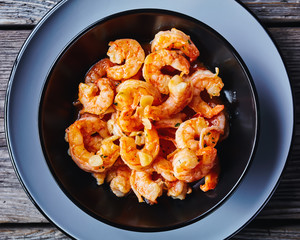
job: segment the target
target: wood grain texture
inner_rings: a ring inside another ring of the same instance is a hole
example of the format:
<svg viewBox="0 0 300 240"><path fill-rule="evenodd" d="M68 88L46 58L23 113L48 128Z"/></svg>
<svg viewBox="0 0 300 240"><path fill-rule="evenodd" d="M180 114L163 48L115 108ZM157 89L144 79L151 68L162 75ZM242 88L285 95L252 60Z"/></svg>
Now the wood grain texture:
<svg viewBox="0 0 300 240"><path fill-rule="evenodd" d="M241 0L266 26L282 26L275 28L269 28L268 30L278 46L286 63L289 74L295 101L295 129L294 144L280 183L270 201L252 222L232 239L260 239L264 240L283 239L300 239L300 121L300 0ZM31 30L24 30L33 28L44 15L60 1L58 0L0 0L0 239L69 239L48 222L28 198L17 178L10 160L6 144L4 129L4 106L6 89L10 73L15 59L22 45L29 34Z"/></svg>
<svg viewBox="0 0 300 240"><path fill-rule="evenodd" d="M21 47L31 31L26 30L22 31L18 30L19 31L2 30L0 33L0 223L7 223L34 222L32 223L41 222L47 222L47 221L34 206L24 191L18 180L9 157L6 142L4 128L4 106L6 90L8 81L14 62Z"/></svg>
<svg viewBox="0 0 300 240"><path fill-rule="evenodd" d="M0 1L0 25L33 25L37 24L40 19L61 0L31 0L27 1L21 0L10 0L8 1Z"/></svg>
<svg viewBox="0 0 300 240"><path fill-rule="evenodd" d="M292 240L300 239L300 226L298 220L297 222L291 221L285 221L284 223L281 221L276 220L272 220L267 222L265 221L254 221L251 223L244 229L239 233L232 238L232 239L247 240L259 239L264 240L273 240L277 239Z"/></svg>
<svg viewBox="0 0 300 240"><path fill-rule="evenodd" d="M242 0L241 2L247 6L250 10L252 12L261 20L265 23L273 23L294 22L299 22L300 20L300 2L297 0L274 0L276 1L270 0Z"/></svg>
<svg viewBox="0 0 300 240"><path fill-rule="evenodd" d="M23 25L32 26L36 25L41 18L61 0L26 0L28 1L20 0L6 0L4 1L0 1L0 26L19 25ZM300 22L300 2L297 0L242 0L241 2L245 4L255 15L266 23Z"/></svg>
<svg viewBox="0 0 300 240"><path fill-rule="evenodd" d="M17 225L7 225L0 227L0 239L29 239L33 240L48 239L62 240L63 239L69 239L66 235L58 230L53 226L49 224L30 225L26 224L21 224Z"/></svg>
<svg viewBox="0 0 300 240"><path fill-rule="evenodd" d="M280 183L277 190L269 203L263 210L258 218L269 218L288 219L286 218L295 219L300 219L300 174L298 174L300 169L300 95L300 28L271 28L269 30L271 35L278 47L286 64L287 69L289 74L295 102L295 131L293 147Z"/></svg>

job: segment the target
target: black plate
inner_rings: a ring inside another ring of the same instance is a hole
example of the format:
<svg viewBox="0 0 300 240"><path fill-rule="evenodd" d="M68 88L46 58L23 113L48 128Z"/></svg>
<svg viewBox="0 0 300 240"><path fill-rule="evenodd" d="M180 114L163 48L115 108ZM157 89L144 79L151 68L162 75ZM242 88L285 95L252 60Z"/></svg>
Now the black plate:
<svg viewBox="0 0 300 240"><path fill-rule="evenodd" d="M276 187L284 167L289 152L293 130L293 101L288 77L281 57L269 36L257 21L242 7L235 1L216 0L206 1L194 1L190 0L180 3L168 0L147 2L134 0L126 1L112 1L108 2L87 0L89 1L63 1L46 15L31 34L21 50L12 72L8 87L5 117L6 129L9 149L14 166L23 185L32 200L45 216L65 232L74 237L84 239L96 239L104 233L111 239L181 239L187 237L210 239L223 239L233 234L246 224L262 207L267 201ZM201 220L189 225L178 229L156 233L141 233L122 230L103 223L83 211L67 197L57 184L45 160L39 136L39 105L45 83L51 66L70 41L84 29L103 18L122 11L142 8L159 8L183 13L201 21L218 31L237 49L250 71L257 89L260 106L261 118L260 140L255 157L245 177L236 190L223 205ZM252 41L254 35L257 41Z"/></svg>
<svg viewBox="0 0 300 240"><path fill-rule="evenodd" d="M242 61L231 45L216 32L204 24L187 16L172 12L152 9L148 10L127 11L116 15L110 16L90 27L76 38L63 52L52 68L46 83L41 101L40 116L41 136L46 158L58 183L66 193L77 205L88 213L100 220L118 227L138 231L157 231L168 230L195 222L219 205L235 188L245 172L252 157L257 137L258 122L256 97L252 84L252 79ZM157 32L162 30L171 29L173 26L189 34L201 53L199 59L213 71L218 67L225 86L222 93L225 102L227 93L231 102L227 102L230 119L230 133L228 138L218 145L218 154L220 158L221 172L219 183L215 190L205 193L199 190L199 184L195 184L192 194L182 201L166 197L158 198L158 204L153 206L138 203L136 196L132 194L119 200L106 186L97 187L95 179L80 169L76 165L67 154L68 145L64 140L64 130L78 118L72 103L78 98L78 84L83 81L85 74L93 64L106 56L109 41L122 38L134 38L142 43L149 43Z"/></svg>

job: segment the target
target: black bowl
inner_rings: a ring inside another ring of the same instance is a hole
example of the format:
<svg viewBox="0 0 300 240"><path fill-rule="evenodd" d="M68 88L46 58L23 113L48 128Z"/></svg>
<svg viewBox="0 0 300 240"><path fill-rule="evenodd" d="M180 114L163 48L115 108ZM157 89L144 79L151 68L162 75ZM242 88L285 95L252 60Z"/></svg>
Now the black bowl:
<svg viewBox="0 0 300 240"><path fill-rule="evenodd" d="M199 220L218 206L232 193L243 176L253 156L257 139L258 119L257 99L251 77L241 58L229 43L215 31L203 23L184 15L167 11L166 10L136 10L120 13L101 20L78 35L65 49L52 67L45 85L40 108L40 132L44 153L54 177L67 196L79 207L92 216L108 224L121 228L136 231L159 231L177 228ZM215 67L219 67L221 76L225 85L222 95L229 111L230 133L227 139L220 143L218 149L221 165L221 173L218 186L213 190L205 193L195 187L192 194L188 195L185 200L176 200L166 197L160 197L157 204L151 206L145 203L138 203L137 199L132 193L123 198L118 198L111 192L107 186L97 186L95 179L89 174L78 168L67 153L68 145L64 140L65 129L77 118L77 112L72 103L77 99L78 89L78 84L83 81L86 73L90 67L100 59L106 56L109 41L121 38L133 38L142 43L151 41L156 33L161 30L171 29L173 27L179 29L190 35L200 52L200 60L213 71Z"/></svg>

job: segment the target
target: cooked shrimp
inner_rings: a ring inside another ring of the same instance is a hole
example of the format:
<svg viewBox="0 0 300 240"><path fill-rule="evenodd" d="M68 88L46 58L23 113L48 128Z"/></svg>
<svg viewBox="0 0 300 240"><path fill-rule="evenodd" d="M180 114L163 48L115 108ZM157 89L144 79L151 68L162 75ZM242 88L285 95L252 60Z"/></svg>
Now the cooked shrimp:
<svg viewBox="0 0 300 240"><path fill-rule="evenodd" d="M186 195L186 194L190 194L192 191L192 190L188 185L186 182L178 180L170 182L168 181L166 181L164 182L167 188L167 195L173 198L174 199L178 199L182 200L185 199Z"/></svg>
<svg viewBox="0 0 300 240"><path fill-rule="evenodd" d="M104 58L99 61L94 65L93 66L88 72L85 77L85 83L93 83L100 78L102 78L106 76L107 70L109 68L115 65L115 64L111 62L108 58Z"/></svg>
<svg viewBox="0 0 300 240"><path fill-rule="evenodd" d="M85 76L84 83L80 83L77 104L82 108L79 112L79 119L66 129L65 139L69 144L69 154L77 165L83 170L91 173L99 185L106 182L117 197L124 197L132 190L137 197L139 202L145 201L150 204L157 203L157 199L165 192L167 196L182 200L192 191L190 183L201 179L205 182L198 182L201 190L205 192L215 188L219 179L220 167L216 148L216 144L228 135L229 128L222 102L217 98L220 94L224 84L219 76L219 69L214 73L205 68L203 64L198 62L199 51L188 35L179 30L172 28L171 30L158 32L151 43L142 47L135 39L120 39L110 42L107 54L108 58L102 59L92 66ZM145 51L148 55L145 59Z"/></svg>
<svg viewBox="0 0 300 240"><path fill-rule="evenodd" d="M216 73L215 74L208 70L204 68L199 68L196 72L192 74L190 78L189 78L194 88L194 95L192 100L189 105L194 111L198 113L207 118L211 118L219 113L224 109L224 105L217 105L213 107L212 107L202 99L200 95L202 91L206 90L210 97L217 96L219 96L222 89L224 85L221 78L218 75L218 68Z"/></svg>
<svg viewBox="0 0 300 240"><path fill-rule="evenodd" d="M210 118L216 115L221 112L224 108L224 105L217 105L214 107L212 107L206 102L201 98L200 94L198 95L194 95L190 103L189 102L189 107L193 109L194 111L207 118Z"/></svg>
<svg viewBox="0 0 300 240"><path fill-rule="evenodd" d="M220 171L220 167L218 161L218 156L217 159L216 164L205 177L205 183L202 185L200 185L200 189L205 192L215 189L216 185L217 187Z"/></svg>
<svg viewBox="0 0 300 240"><path fill-rule="evenodd" d="M93 164L93 158L95 158L95 152L87 149L85 136L89 136L98 135L103 139L109 136L108 134L106 122L102 121L97 117L86 117L80 119L76 121L70 126L66 129L67 139L69 143L69 151L72 158L77 165L82 169L88 172L103 172L103 168L99 168L99 164Z"/></svg>
<svg viewBox="0 0 300 240"><path fill-rule="evenodd" d="M201 148L201 141L200 143L201 137L200 139L201 132L204 128L208 127L208 123L205 119L201 117L196 117L198 118L193 118L186 121L181 124L180 125L176 132L175 137L176 144L178 148L188 148L194 151L196 151Z"/></svg>
<svg viewBox="0 0 300 240"><path fill-rule="evenodd" d="M211 127L212 127L216 130L220 131L221 135L222 134L225 132L226 126L226 117L224 113L222 112L221 112L217 115L216 115L212 118L208 119L208 123L209 122Z"/></svg>
<svg viewBox="0 0 300 240"><path fill-rule="evenodd" d="M122 159L131 169L140 170L147 168L157 156L160 150L159 139L156 129L152 126L151 129L146 128L144 129L145 141L144 147L140 150L138 150L135 141L136 140L132 137L121 137L120 140L120 154Z"/></svg>
<svg viewBox="0 0 300 240"><path fill-rule="evenodd" d="M79 92L78 96L79 96L78 100L82 103L83 107L82 111L80 112L87 112L93 114L99 115L104 114L107 109L112 105L114 98L114 87L109 79L105 78L101 78L97 80L96 79L95 83L80 83L79 86Z"/></svg>
<svg viewBox="0 0 300 240"><path fill-rule="evenodd" d="M178 113L183 110L186 105L190 102L193 96L193 88L190 82L189 81L185 82L180 76L176 75L169 81L168 86L170 94L167 100L160 105L158 106L149 106L151 105L146 106L144 111L145 117L150 118L154 120L158 120L166 118L169 118L171 114L172 115Z"/></svg>
<svg viewBox="0 0 300 240"><path fill-rule="evenodd" d="M168 160L162 157L158 156L155 160L152 165L153 169L165 179L168 181L175 181L177 180L173 173L173 170L172 163Z"/></svg>
<svg viewBox="0 0 300 240"><path fill-rule="evenodd" d="M161 93L165 94L169 93L168 83L172 77L169 75L161 73L164 66L170 66L182 73L180 75L186 74L186 76L189 72L190 64L187 59L175 51L166 50L162 49L148 55L145 60L143 68L143 75L146 81L158 88Z"/></svg>
<svg viewBox="0 0 300 240"><path fill-rule="evenodd" d="M117 122L119 114L119 112L115 112L111 114L111 118L107 121L107 127L110 134L113 135L121 137L122 136L126 136L125 133L123 133L121 128L120 127Z"/></svg>
<svg viewBox="0 0 300 240"><path fill-rule="evenodd" d="M224 134L226 122L226 118L224 113L222 112L212 118L207 120L210 126L203 129L202 130L200 136L200 148L205 148L203 147L208 146L215 147L220 138L220 136Z"/></svg>
<svg viewBox="0 0 300 240"><path fill-rule="evenodd" d="M131 79L140 80L144 80L142 72L142 66L139 70L134 76L130 77Z"/></svg>
<svg viewBox="0 0 300 240"><path fill-rule="evenodd" d="M172 161L173 168L175 177L180 180L187 182L193 182L202 178L207 175L210 171L216 164L216 160L217 150L211 147L205 147L207 148L199 149L196 153L188 148L179 149L173 156Z"/></svg>
<svg viewBox="0 0 300 240"><path fill-rule="evenodd" d="M187 115L184 113L179 113L169 116L169 118L162 119L154 122L154 127L155 125L156 129L167 128L178 128L182 122L183 122Z"/></svg>
<svg viewBox="0 0 300 240"><path fill-rule="evenodd" d="M218 75L219 71L217 67L216 69L216 73L212 73L210 70L203 68L199 68L197 71L192 74L190 78L189 78L193 85L195 89L201 92L206 88L207 92L210 96L211 97L216 96L220 96L220 92L223 88L224 84L222 80Z"/></svg>
<svg viewBox="0 0 300 240"><path fill-rule="evenodd" d="M132 110L136 109L136 108L140 102L142 96L146 96L148 95L153 97L153 103L151 103L156 105L161 103L161 95L157 88L156 88L151 84L147 82L139 80L134 80L130 79L125 81L118 86L116 90L117 91L117 95L115 97L114 103L114 107L119 111L125 111Z"/></svg>
<svg viewBox="0 0 300 240"><path fill-rule="evenodd" d="M102 185L104 183L106 176L107 173L105 172L98 172L100 173L96 172L98 173L92 173L92 176L96 179L97 183L97 185Z"/></svg>
<svg viewBox="0 0 300 240"><path fill-rule="evenodd" d="M123 132L127 132L138 131L142 129L143 128L142 115L141 117L139 113L142 111L138 111L134 112L134 110L127 110L129 111L125 111L119 112L119 116L117 120L117 123L120 128L122 131Z"/></svg>
<svg viewBox="0 0 300 240"><path fill-rule="evenodd" d="M199 55L199 51L192 41L190 37L181 31L174 28L170 29L172 30L162 31L158 32L155 36L153 41L152 42L151 47L151 51L153 52L162 49L167 49L169 50L173 49L177 49L181 50L184 54L190 58L190 61L193 61L197 59Z"/></svg>
<svg viewBox="0 0 300 240"><path fill-rule="evenodd" d="M123 165L115 167L114 167L110 170L109 171L107 177L107 182L110 182L110 187L113 193L118 197L122 197L126 195L131 190L130 179L131 171L127 166L123 164Z"/></svg>
<svg viewBox="0 0 300 240"><path fill-rule="evenodd" d="M113 142L119 139L119 136L112 136L107 138L106 138L102 141L100 149L97 152L97 157L100 156L101 160L100 159L101 162L99 166L103 171L111 167L115 162L118 158L120 154L120 147L116 144Z"/></svg>
<svg viewBox="0 0 300 240"><path fill-rule="evenodd" d="M220 131L218 130L214 127L209 127L202 129L200 136L200 140L199 142L200 148L203 148L208 146L213 147L215 147L217 144L219 140L220 136Z"/></svg>
<svg viewBox="0 0 300 240"><path fill-rule="evenodd" d="M104 137L108 136L106 129L104 129L101 135L98 133L91 134L91 132L85 130L85 128L82 128L81 131L85 148L90 152L96 152L100 149L102 140L104 139ZM96 117L95 115L87 114L86 113L82 115L81 114L80 118L83 122L82 118L92 118Z"/></svg>
<svg viewBox="0 0 300 240"><path fill-rule="evenodd" d="M122 64L125 61L124 65L118 65L111 67L107 69L107 76L112 79L117 80L128 79L136 74L137 74L143 63L145 58L145 54L143 49L137 41L133 39L120 39L109 43L109 48L107 54L109 57L111 62L118 64Z"/></svg>
<svg viewBox="0 0 300 240"><path fill-rule="evenodd" d="M163 189L163 181L159 178L155 180L152 179L152 177L151 173L144 171L139 171L133 170L131 174L130 181L131 186L138 199L139 202L144 202L143 198L145 198L148 203L151 204L157 203L156 199L162 195Z"/></svg>

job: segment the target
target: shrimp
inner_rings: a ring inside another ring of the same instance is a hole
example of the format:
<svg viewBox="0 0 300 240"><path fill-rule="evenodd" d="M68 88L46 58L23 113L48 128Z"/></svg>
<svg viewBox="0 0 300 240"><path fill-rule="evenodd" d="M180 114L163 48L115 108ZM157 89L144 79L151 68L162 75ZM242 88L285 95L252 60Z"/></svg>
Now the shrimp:
<svg viewBox="0 0 300 240"><path fill-rule="evenodd" d="M224 133L226 129L226 117L224 113L222 112L221 112L217 115L216 115L212 118L208 119L208 121L211 126L212 127L216 130L220 132L221 134L225 134Z"/></svg>
<svg viewBox="0 0 300 240"><path fill-rule="evenodd" d="M97 185L102 185L104 183L106 176L107 173L105 172L98 172L100 173L96 172L98 173L92 173L92 176L96 179L97 183Z"/></svg>
<svg viewBox="0 0 300 240"><path fill-rule="evenodd" d="M111 62L118 64L122 64L125 61L124 65L119 65L113 66L107 69L107 77L116 80L128 79L136 74L137 74L143 63L145 58L145 52L141 46L136 40L132 39L120 39L109 43L109 48L107 54L109 57Z"/></svg>
<svg viewBox="0 0 300 240"><path fill-rule="evenodd" d="M165 179L168 181L175 181L177 180L173 173L173 170L172 163L168 160L162 157L158 156L155 160L152 165L153 169Z"/></svg>
<svg viewBox="0 0 300 240"><path fill-rule="evenodd" d="M121 136L125 135L122 131L120 127L117 123L117 119L118 119L119 112L116 112L112 113L110 118L107 122L107 127L110 134L113 135L121 137Z"/></svg>
<svg viewBox="0 0 300 240"><path fill-rule="evenodd" d="M219 140L220 136L220 131L219 131L214 127L208 127L203 129L202 130L200 136L200 142L199 140L200 146L200 148L203 148L208 146L213 147L215 147L217 144Z"/></svg>
<svg viewBox="0 0 300 240"><path fill-rule="evenodd" d="M131 170L124 164L116 167L111 167L113 168L109 170L107 177L107 182L110 182L110 187L113 193L118 197L122 197L126 195L131 189L130 180Z"/></svg>
<svg viewBox="0 0 300 240"><path fill-rule="evenodd" d="M206 102L201 98L200 94L198 95L194 95L190 103L189 102L189 107L193 109L193 110L206 118L210 118L216 115L222 111L223 111L224 107L224 105L217 105L213 107L212 107Z"/></svg>
<svg viewBox="0 0 300 240"><path fill-rule="evenodd" d="M172 163L175 177L180 180L187 182L193 182L199 180L208 174L212 168L216 165L216 161L217 151L215 148L209 147L205 147L207 148L200 149L195 152L188 148L178 149L176 153L172 156Z"/></svg>
<svg viewBox="0 0 300 240"><path fill-rule="evenodd" d="M88 72L85 77L85 83L93 83L100 78L106 76L107 70L109 68L115 65L115 64L111 62L108 58L104 58L99 61L94 65L93 66Z"/></svg>
<svg viewBox="0 0 300 240"><path fill-rule="evenodd" d="M216 164L205 177L205 183L202 185L200 185L200 189L204 192L206 192L213 189L217 186L220 172L220 168L218 160L218 156L217 159Z"/></svg>
<svg viewBox="0 0 300 240"><path fill-rule="evenodd" d="M139 171L133 170L130 177L130 182L132 189L136 195L138 199L139 202L144 202L143 198L145 198L148 203L151 204L157 203L156 199L162 195L163 191L163 181L159 178L155 180L152 179L152 174L148 172L144 171Z"/></svg>
<svg viewBox="0 0 300 240"><path fill-rule="evenodd" d="M189 74L190 63L187 59L175 51L166 50L162 49L148 55L145 60L143 68L143 75L145 80L153 85L158 88L161 93L165 94L169 93L168 83L172 77L169 75L161 73L164 66L170 66L177 70L181 72L181 76L184 74Z"/></svg>
<svg viewBox="0 0 300 240"><path fill-rule="evenodd" d="M201 90L202 92L205 88L210 96L210 97L217 96L219 96L224 84L222 80L218 75L219 74L219 70L220 69L216 68L216 73L213 73L209 70L202 67L203 68L200 68L195 72L191 75L190 80L192 83L195 89L201 92Z"/></svg>
<svg viewBox="0 0 300 240"><path fill-rule="evenodd" d="M168 181L166 181L164 182L167 188L167 195L173 198L174 199L178 199L182 200L185 199L186 195L186 194L190 194L192 191L192 190L188 185L186 182L178 180L170 182Z"/></svg>
<svg viewBox="0 0 300 240"><path fill-rule="evenodd" d="M208 127L208 123L204 118L199 116L200 117L190 119L186 121L181 124L180 125L176 132L175 137L176 144L178 148L188 148L194 151L196 151L201 148L201 140L200 136L203 129Z"/></svg>
<svg viewBox="0 0 300 240"><path fill-rule="evenodd" d="M82 169L88 172L103 172L103 168L99 168L99 164L94 164L95 152L96 148L92 151L86 148L86 136L98 135L100 137L97 139L103 139L109 136L106 123L97 117L85 117L80 119L76 121L66 129L67 139L69 143L69 152L72 158L77 165Z"/></svg>
<svg viewBox="0 0 300 240"><path fill-rule="evenodd" d="M187 115L184 113L179 113L172 115L167 118L156 121L155 120L154 126L157 128L155 129L170 128L178 128L182 122L183 122Z"/></svg>
<svg viewBox="0 0 300 240"><path fill-rule="evenodd" d="M103 138L107 137L108 135L106 131L106 129L102 131L103 134L96 133L92 134L88 131L85 130L85 128L82 128L81 131L85 148L90 152L96 152L100 149ZM85 119L83 118L88 118L90 117L91 119L97 116L93 115L85 113L86 114L80 115L80 120ZM67 135L68 137L68 134Z"/></svg>
<svg viewBox="0 0 300 240"><path fill-rule="evenodd" d="M105 78L101 78L92 83L80 83L79 85L79 89L78 100L82 103L83 107L84 108L80 111L83 112L87 112L93 114L100 115L104 114L107 109L112 105L114 98L114 87L109 79Z"/></svg>
<svg viewBox="0 0 300 240"><path fill-rule="evenodd" d="M222 89L224 85L221 78L217 75L219 70L214 74L210 71L204 68L200 68L189 77L189 78L194 88L194 95L192 100L189 105L194 111L202 115L207 118L211 118L219 113L224 109L224 105L217 105L214 107L212 107L202 99L200 95L202 91L206 90L210 97L219 96Z"/></svg>
<svg viewBox="0 0 300 240"><path fill-rule="evenodd" d="M129 79L125 81L118 86L116 90L117 91L117 95L115 96L114 105L115 109L119 111L127 111L131 109L136 109L136 108L140 102L142 96L146 96L148 95L153 97L153 103L151 103L156 105L161 103L161 95L157 88L156 88L151 84L145 81Z"/></svg>
<svg viewBox="0 0 300 240"><path fill-rule="evenodd" d="M168 190L167 195L177 199L184 199L189 189L186 183L182 181L180 181L174 176L172 163L168 160L159 156L158 156L152 165L154 171L161 175L164 179L165 180L164 182Z"/></svg>
<svg viewBox="0 0 300 240"><path fill-rule="evenodd" d="M120 154L122 159L131 169L140 170L146 169L158 155L160 148L159 141L159 137L156 130L153 125L150 129L146 128L144 129L145 141L144 147L140 150L138 150L134 138L125 136L120 138Z"/></svg>
<svg viewBox="0 0 300 240"><path fill-rule="evenodd" d="M96 156L99 158L98 156L100 156L100 160L99 169L100 167L103 171L109 168L113 165L120 155L120 147L116 144L113 142L119 139L119 136L112 136L107 138L106 138L101 142L101 146L99 150L97 151Z"/></svg>
<svg viewBox="0 0 300 240"><path fill-rule="evenodd" d="M170 29L172 30L162 31L158 32L155 36L152 42L151 47L151 51L153 52L162 49L166 49L170 50L173 49L177 49L181 50L184 54L190 58L190 61L193 61L197 59L199 55L199 51L192 41L191 42L190 36L187 35L181 31L174 28Z"/></svg>
<svg viewBox="0 0 300 240"><path fill-rule="evenodd" d="M154 120L158 120L162 119L167 118L171 115L178 113L183 110L186 105L190 102L193 96L193 88L190 82L189 81L185 82L180 76L176 75L169 81L168 86L170 94L167 100L160 105L158 106L149 106L151 105L146 106L144 111L145 117L150 118Z"/></svg>
<svg viewBox="0 0 300 240"><path fill-rule="evenodd" d="M127 110L129 111L125 111L119 112L119 116L117 119L117 123L120 128L121 128L122 132L127 132L138 131L142 129L143 127L142 117L141 117L139 113L142 111L136 111L134 114L134 110Z"/></svg>
<svg viewBox="0 0 300 240"><path fill-rule="evenodd" d="M220 138L220 136L224 134L226 123L226 118L223 112L222 112L210 119L208 119L208 122L210 126L203 129L202 130L200 136L200 148L207 146L215 147Z"/></svg>

